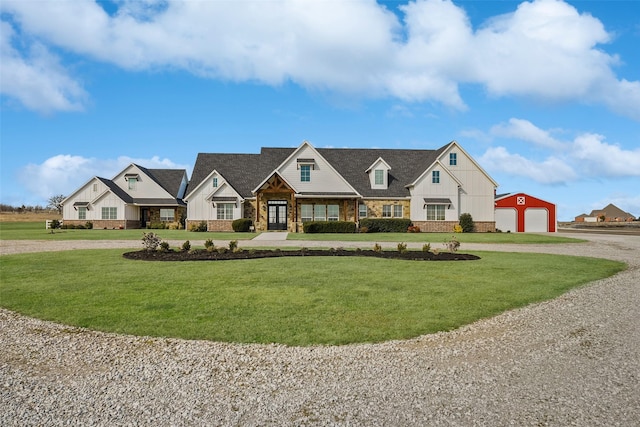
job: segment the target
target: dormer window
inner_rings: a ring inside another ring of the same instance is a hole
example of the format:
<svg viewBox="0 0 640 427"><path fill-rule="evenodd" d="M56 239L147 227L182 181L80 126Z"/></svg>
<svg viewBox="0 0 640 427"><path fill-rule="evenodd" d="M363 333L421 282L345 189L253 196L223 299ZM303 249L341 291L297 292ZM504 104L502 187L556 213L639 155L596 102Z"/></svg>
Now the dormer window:
<svg viewBox="0 0 640 427"><path fill-rule="evenodd" d="M388 163L384 161L380 156L365 172L369 175L370 183L372 189L387 190L389 183L389 171L391 168Z"/></svg>
<svg viewBox="0 0 640 427"><path fill-rule="evenodd" d="M384 184L384 173L385 171L381 169L376 169L374 172L375 175L374 180L374 185L379 186L383 186Z"/></svg>

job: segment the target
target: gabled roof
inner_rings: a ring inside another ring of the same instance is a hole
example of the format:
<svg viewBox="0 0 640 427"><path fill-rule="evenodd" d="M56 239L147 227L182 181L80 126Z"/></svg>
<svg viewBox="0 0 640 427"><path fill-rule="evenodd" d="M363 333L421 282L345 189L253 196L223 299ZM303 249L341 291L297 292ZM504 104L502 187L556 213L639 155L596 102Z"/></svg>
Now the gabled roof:
<svg viewBox="0 0 640 427"><path fill-rule="evenodd" d="M148 169L136 164L133 164L137 167L144 173L146 174L171 195L177 198L184 177L186 173L186 169Z"/></svg>
<svg viewBox="0 0 640 427"><path fill-rule="evenodd" d="M187 190L185 194L189 194L204 180L208 177L213 170L217 170L233 187L243 198L249 198L253 196L251 191L268 175L288 157L296 149L292 148L263 148L260 154L230 154L202 153L198 154Z"/></svg>
<svg viewBox="0 0 640 427"><path fill-rule="evenodd" d="M625 212L613 204L610 204L602 209L598 210L593 210L589 216L591 217L595 217L599 216L604 215L611 218L635 218L631 213Z"/></svg>
<svg viewBox="0 0 640 427"><path fill-rule="evenodd" d="M438 161L439 156L454 144L463 151L457 142L453 141L436 150L412 149L384 149L312 148L329 163L332 168L362 197L393 197L402 198L411 196L407 186L413 183ZM253 197L252 192L272 176L280 166L306 144L311 145L305 141L299 148L262 148L260 154L234 154L198 153L186 195L200 185L210 175L213 170L217 170L244 199ZM381 159L389 168L387 189L372 188L369 176L366 172ZM448 169L442 165L443 169ZM495 182L487 175L491 181Z"/></svg>
<svg viewBox="0 0 640 427"><path fill-rule="evenodd" d="M407 197L411 194L405 186L414 180L428 168L435 161L442 150L413 150L391 149L335 149L319 148L318 150L351 185L356 191L364 197ZM369 177L365 171L380 158L383 158L390 168L388 176L388 189L372 189Z"/></svg>

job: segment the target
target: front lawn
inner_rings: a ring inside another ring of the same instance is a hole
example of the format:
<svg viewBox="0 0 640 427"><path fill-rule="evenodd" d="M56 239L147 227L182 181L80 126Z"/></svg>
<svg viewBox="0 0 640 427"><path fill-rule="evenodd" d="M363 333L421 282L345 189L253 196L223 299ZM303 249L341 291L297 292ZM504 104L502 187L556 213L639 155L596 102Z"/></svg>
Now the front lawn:
<svg viewBox="0 0 640 427"><path fill-rule="evenodd" d="M217 240L247 240L256 237L257 233L211 232L194 232L185 230L149 229L112 230L106 229L62 229L46 230L44 222L1 222L0 227L0 240L7 240L129 240L140 240L144 232L153 232L159 235L164 240L204 240L208 239Z"/></svg>
<svg viewBox="0 0 640 427"><path fill-rule="evenodd" d="M443 242L448 241L454 236L462 243L491 243L514 244L581 243L586 242L586 240L559 236L552 234L518 233L450 233L314 233L310 234L302 233L288 233L287 240L314 241L333 241L356 242L428 242L432 244L439 244Z"/></svg>
<svg viewBox="0 0 640 427"><path fill-rule="evenodd" d="M570 289L594 280L612 275L626 267L623 263L600 259L540 254L477 252L483 259L475 261L411 261L342 257L314 257L219 261L152 262L127 260L122 257L123 250L86 250L0 256L0 305L23 314L66 324L119 333L234 342L281 343L292 345L341 344L402 339L452 329L507 310L556 297Z"/></svg>

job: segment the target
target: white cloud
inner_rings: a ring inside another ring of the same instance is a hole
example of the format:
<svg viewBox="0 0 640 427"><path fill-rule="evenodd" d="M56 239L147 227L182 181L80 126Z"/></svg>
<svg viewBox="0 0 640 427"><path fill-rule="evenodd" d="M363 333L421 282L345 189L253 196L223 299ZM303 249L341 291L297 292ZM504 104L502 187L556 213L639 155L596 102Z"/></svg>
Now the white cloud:
<svg viewBox="0 0 640 427"><path fill-rule="evenodd" d="M617 145L614 145L604 142L605 137L601 135L587 133L579 136L573 141L573 145L571 149L571 155L576 161L580 168L584 171L585 175L596 178L601 177L640 177L640 148L633 150L626 150Z"/></svg>
<svg viewBox="0 0 640 427"><path fill-rule="evenodd" d="M515 118L510 118L508 124L503 123L493 126L490 131L491 134L499 137L519 139L543 147L558 149L564 145L561 141L551 136L550 132L539 128L529 121Z"/></svg>
<svg viewBox="0 0 640 427"><path fill-rule="evenodd" d="M512 118L507 124L503 123L493 126L489 132L492 136L509 140L531 142L540 147L552 149L555 155L541 161L528 159L521 155L509 153L506 148L499 146L488 149L479 161L491 171L506 173L513 176L527 177L539 183L551 184L579 180L599 180L611 178L640 177L640 148L629 150L618 145L605 142L605 137L599 134L585 133L578 135L571 141L563 141L552 137L550 131L541 129L527 120Z"/></svg>
<svg viewBox="0 0 640 427"><path fill-rule="evenodd" d="M169 159L155 156L148 159L123 156L113 159L106 159L86 158L81 156L65 154L61 154L49 158L40 164L29 164L21 169L18 173L19 180L29 192L45 201L54 195L61 194L67 196L94 176L98 176L110 179L130 164L135 163L149 169L186 169L190 175L190 166L177 164Z"/></svg>
<svg viewBox="0 0 640 427"><path fill-rule="evenodd" d="M515 176L525 177L539 183L546 184L563 184L576 179L576 174L572 167L562 160L556 157L550 157L540 162L533 161L518 154L510 153L505 147L492 147L487 150L478 160L480 164L489 171L494 172L501 172Z"/></svg>
<svg viewBox="0 0 640 427"><path fill-rule="evenodd" d="M159 69L183 69L200 76L238 81L256 81L272 85L292 81L307 88L373 97L390 96L406 101L434 101L456 109L467 108L459 92L459 84L480 84L495 96L520 96L555 101L601 103L620 113L640 120L640 82L618 79L612 70L620 60L599 49L600 45L611 42L611 37L599 20L587 14L580 14L572 5L556 0L537 0L520 4L513 13L496 17L477 30L473 28L463 8L447 0L418 0L399 7L402 19L372 0L337 2L285 0L275 2L221 2L217 1L121 2L117 12L110 16L94 1L42 2L4 0L0 10L19 25L24 36L36 37L41 43L132 70ZM67 78L56 85L62 93L71 93L80 86ZM35 71L47 75L47 67L34 67ZM65 100L75 99L78 95L66 95Z"/></svg>
<svg viewBox="0 0 640 427"><path fill-rule="evenodd" d="M15 37L15 32L9 24L3 21L0 25L0 62L2 66L0 70L0 93L9 97L16 99L27 108L45 114L57 111L78 111L83 109L87 94L79 83L71 77L60 64L58 58L50 53L46 47L40 43L32 43L28 48L28 52L24 55L12 46L11 42Z"/></svg>

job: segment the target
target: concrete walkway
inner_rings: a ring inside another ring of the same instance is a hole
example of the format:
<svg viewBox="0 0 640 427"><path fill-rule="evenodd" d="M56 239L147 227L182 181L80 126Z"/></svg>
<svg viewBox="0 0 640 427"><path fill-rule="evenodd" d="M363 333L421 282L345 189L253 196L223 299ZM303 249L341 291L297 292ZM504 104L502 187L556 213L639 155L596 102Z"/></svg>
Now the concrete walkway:
<svg viewBox="0 0 640 427"><path fill-rule="evenodd" d="M288 232L263 232L252 239L252 241L285 241L287 240Z"/></svg>

